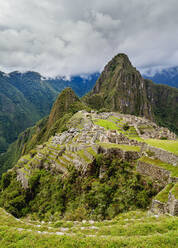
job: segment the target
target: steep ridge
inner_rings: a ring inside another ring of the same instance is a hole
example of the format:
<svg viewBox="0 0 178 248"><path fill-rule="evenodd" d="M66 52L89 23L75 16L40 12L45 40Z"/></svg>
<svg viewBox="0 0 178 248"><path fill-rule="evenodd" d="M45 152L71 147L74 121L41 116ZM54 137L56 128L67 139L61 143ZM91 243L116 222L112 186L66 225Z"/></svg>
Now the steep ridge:
<svg viewBox="0 0 178 248"><path fill-rule="evenodd" d="M60 95L58 97L54 104L50 113L48 123L47 128L50 128L53 124L54 126L55 122L65 115L67 113L70 111L73 113L75 113L79 107L76 105L82 105L82 104L79 99L71 88L66 88L66 89L62 91ZM73 111L72 109L73 107Z"/></svg>
<svg viewBox="0 0 178 248"><path fill-rule="evenodd" d="M151 120L155 121L160 125L170 128L174 132L178 133L178 91L177 89L162 85L157 85L148 80L144 80L141 76L139 72L133 67L128 58L126 54L118 54L107 64L92 91L82 99L93 108L114 111L118 111L122 113L126 113L132 114L138 116L143 116Z"/></svg>

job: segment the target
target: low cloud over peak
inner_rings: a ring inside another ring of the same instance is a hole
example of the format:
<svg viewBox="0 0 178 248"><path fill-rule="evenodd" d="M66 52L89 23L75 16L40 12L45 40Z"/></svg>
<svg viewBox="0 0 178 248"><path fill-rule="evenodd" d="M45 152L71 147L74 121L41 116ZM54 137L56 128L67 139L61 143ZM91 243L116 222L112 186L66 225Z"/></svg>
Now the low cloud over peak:
<svg viewBox="0 0 178 248"><path fill-rule="evenodd" d="M141 71L154 70L178 65L178 31L177 27L178 19L177 11L178 7L178 2L175 0L163 1L165 0L128 0L124 1L120 0L93 0L89 1L77 0L33 0L29 1L19 0L8 0L0 2L0 69L8 72L14 70L26 71L27 70L35 70L46 76L52 76L63 75L67 76L79 74L91 73L102 70L104 66L112 57L118 53L123 52L128 54L134 65L138 67Z"/></svg>

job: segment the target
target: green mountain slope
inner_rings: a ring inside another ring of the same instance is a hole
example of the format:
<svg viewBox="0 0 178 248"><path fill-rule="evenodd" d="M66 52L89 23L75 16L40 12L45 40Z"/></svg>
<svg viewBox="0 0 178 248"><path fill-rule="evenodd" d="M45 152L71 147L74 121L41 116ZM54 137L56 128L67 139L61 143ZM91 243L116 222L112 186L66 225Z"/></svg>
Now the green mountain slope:
<svg viewBox="0 0 178 248"><path fill-rule="evenodd" d="M19 71L14 71L14 72L7 74L0 72L0 85L1 89L0 96L0 153L5 152L9 144L13 142L22 131L29 127L33 125L40 119L49 114L51 108L54 101L57 96L64 88L68 87L72 87L78 95L78 96L82 96L90 91L96 81L98 74L94 74L87 78L86 79L79 76L72 77L71 80L68 81L62 78L47 79L43 77L38 73L29 71L24 73L17 72Z"/></svg>
<svg viewBox="0 0 178 248"><path fill-rule="evenodd" d="M28 101L27 100L22 93L18 91L15 87L6 81L1 78L0 79L0 85L1 89L0 96L0 152L2 152L6 150L8 146L8 144L13 142L20 132L37 121L40 117L40 115L33 104Z"/></svg>
<svg viewBox="0 0 178 248"><path fill-rule="evenodd" d="M160 125L168 128L177 134L178 134L178 89L174 88L164 85L160 85L156 84L149 80L145 80L146 91L147 93L147 98L149 101L154 115L154 119L158 125Z"/></svg>
<svg viewBox="0 0 178 248"><path fill-rule="evenodd" d="M0 86L1 90L0 95L0 153L4 152L7 148L9 144L13 142L23 130L30 126L34 125L34 123L49 113L52 103L57 95L57 92L52 89L49 85L39 79L39 76L33 73L31 76L27 75L22 77L22 74L15 72L7 76L0 72Z"/></svg>

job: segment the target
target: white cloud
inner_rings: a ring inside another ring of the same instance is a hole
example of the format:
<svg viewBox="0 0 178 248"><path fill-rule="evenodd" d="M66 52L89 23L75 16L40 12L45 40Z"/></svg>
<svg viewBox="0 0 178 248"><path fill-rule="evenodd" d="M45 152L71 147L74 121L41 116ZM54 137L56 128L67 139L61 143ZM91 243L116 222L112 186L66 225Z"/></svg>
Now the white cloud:
<svg viewBox="0 0 178 248"><path fill-rule="evenodd" d="M178 28L177 30L178 17L177 13L178 7L178 2L175 0L109 0L92 0L88 1L78 0L33 0L29 1L21 0L7 0L0 2L0 69L6 71L19 70L23 71L28 70L33 70L38 71L46 76L53 76L60 75L68 76L76 74L82 74L100 71L108 61L115 55L120 52L124 52L128 54L132 62L136 66L142 71L153 70L178 65Z"/></svg>

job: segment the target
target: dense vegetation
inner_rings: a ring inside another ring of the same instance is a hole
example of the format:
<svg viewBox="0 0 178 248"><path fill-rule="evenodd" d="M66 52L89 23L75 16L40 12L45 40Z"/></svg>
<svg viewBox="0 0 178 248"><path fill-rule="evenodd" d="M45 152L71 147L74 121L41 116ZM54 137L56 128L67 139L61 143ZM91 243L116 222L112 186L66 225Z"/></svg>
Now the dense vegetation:
<svg viewBox="0 0 178 248"><path fill-rule="evenodd" d="M145 80L146 89L147 95L147 97L150 103L154 117L154 119L157 124L168 128L177 134L178 134L178 89L173 88L169 87L169 86L156 84L149 80Z"/></svg>
<svg viewBox="0 0 178 248"><path fill-rule="evenodd" d="M19 91L16 87L9 82L9 77L8 80L0 74L0 86L1 90L0 95L0 153L4 152L7 148L9 144L13 142L17 137L20 132L29 126L34 124L36 121L42 117L42 115L37 109L33 103L27 100L23 93ZM50 103L47 110L46 111L46 115L48 112L50 107ZM54 94L51 100L51 102L54 97Z"/></svg>
<svg viewBox="0 0 178 248"><path fill-rule="evenodd" d="M0 205L18 218L30 213L35 217L36 216L41 219L49 220L52 218L64 218L72 220L93 219L101 219L112 218L122 212L139 208L146 208L149 204L152 196L156 194L158 189L154 189L151 181L136 173L134 164L121 161L111 156L98 155L95 161L87 170L86 175L83 175L73 167L68 168L69 172L65 177L59 174L54 176L50 171L35 169L29 179L29 190L24 190L19 182L17 182L15 171L10 171L4 174L1 181ZM101 179L99 176L100 166L106 170Z"/></svg>

